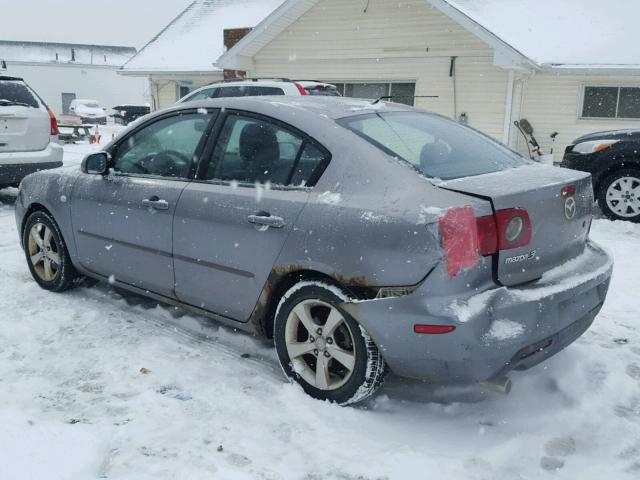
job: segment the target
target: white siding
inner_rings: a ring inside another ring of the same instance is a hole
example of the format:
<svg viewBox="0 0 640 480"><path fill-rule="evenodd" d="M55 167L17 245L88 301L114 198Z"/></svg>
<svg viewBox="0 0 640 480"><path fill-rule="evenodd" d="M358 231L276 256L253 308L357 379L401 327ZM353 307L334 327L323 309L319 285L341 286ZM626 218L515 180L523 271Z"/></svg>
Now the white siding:
<svg viewBox="0 0 640 480"><path fill-rule="evenodd" d="M457 114L467 112L470 124L499 139L502 135L508 73L493 66L493 51L481 41L422 0L394 2L383 0L370 0L368 10L364 12L365 1L322 0L254 56L255 68L251 76L270 76L335 81L416 81L416 95L437 95L434 99L416 99L416 105L448 116L454 116L453 80L449 74L451 57L456 55Z"/></svg>
<svg viewBox="0 0 640 480"><path fill-rule="evenodd" d="M525 82L521 117L528 118L535 130L534 134L543 147L544 153L548 153L551 143L548 135L554 131L560 132L556 140L555 153L555 160L561 160L565 147L578 137L588 133L606 130L636 127L640 126L640 121L636 120L600 119L585 119L579 118L583 85L640 86L640 78L636 76L622 77L599 76L563 75L544 74L536 74ZM526 152L526 145L523 139L518 139L518 149Z"/></svg>
<svg viewBox="0 0 640 480"><path fill-rule="evenodd" d="M148 85L145 78L125 77L117 74L117 68L85 66L48 65L36 64L20 64L8 62L8 69L2 74L21 77L38 93L56 114L62 114L62 93L75 93L77 98L95 99L104 107L108 109L121 103L138 104L144 104L149 102Z"/></svg>

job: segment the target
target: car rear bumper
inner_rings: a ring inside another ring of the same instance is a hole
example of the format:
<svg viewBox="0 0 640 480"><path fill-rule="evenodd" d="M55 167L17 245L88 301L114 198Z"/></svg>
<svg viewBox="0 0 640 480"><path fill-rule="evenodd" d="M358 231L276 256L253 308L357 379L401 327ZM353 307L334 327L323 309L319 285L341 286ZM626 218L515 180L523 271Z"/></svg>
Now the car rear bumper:
<svg viewBox="0 0 640 480"><path fill-rule="evenodd" d="M56 143L51 142L44 150L29 152L14 152L0 153L0 185L5 185L18 184L26 175L42 170L56 168L62 166L63 152L63 148Z"/></svg>
<svg viewBox="0 0 640 480"><path fill-rule="evenodd" d="M429 296L428 282L423 283L413 294L400 297L342 304L342 308L361 323L381 350L392 371L401 376L424 379L441 383L465 383L485 381L500 377L512 370L530 368L566 347L588 329L605 301L613 266L611 257L594 243L588 242L583 254L561 266L549 271L538 281L519 287L498 287L477 294L440 297ZM415 334L413 330L415 324L444 325L456 326L452 332L438 335Z"/></svg>

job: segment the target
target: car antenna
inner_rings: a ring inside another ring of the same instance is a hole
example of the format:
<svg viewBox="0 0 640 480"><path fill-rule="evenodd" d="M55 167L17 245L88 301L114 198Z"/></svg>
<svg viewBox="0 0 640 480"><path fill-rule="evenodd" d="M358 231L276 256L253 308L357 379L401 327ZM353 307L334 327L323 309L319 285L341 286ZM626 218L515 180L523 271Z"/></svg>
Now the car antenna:
<svg viewBox="0 0 640 480"><path fill-rule="evenodd" d="M439 96L433 95L417 95L413 96L405 95L399 95L395 96L382 96L378 98L372 102L372 105L377 105L380 101L384 100L388 100L396 98L439 98Z"/></svg>

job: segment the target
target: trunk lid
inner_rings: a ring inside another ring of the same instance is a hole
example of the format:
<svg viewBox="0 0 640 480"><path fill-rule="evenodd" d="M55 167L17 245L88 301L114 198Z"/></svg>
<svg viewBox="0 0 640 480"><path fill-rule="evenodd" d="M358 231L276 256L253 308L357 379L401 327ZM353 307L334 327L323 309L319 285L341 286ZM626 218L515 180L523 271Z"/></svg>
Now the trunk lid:
<svg viewBox="0 0 640 480"><path fill-rule="evenodd" d="M499 282L507 286L517 285L538 279L546 271L564 263L582 253L589 233L593 204L593 195L590 174L561 168L536 165L529 165L494 173L457 179L438 184L442 188L488 199L492 202L494 211L523 207L528 213L532 229L530 242L522 247L497 251L497 267L494 272Z"/></svg>

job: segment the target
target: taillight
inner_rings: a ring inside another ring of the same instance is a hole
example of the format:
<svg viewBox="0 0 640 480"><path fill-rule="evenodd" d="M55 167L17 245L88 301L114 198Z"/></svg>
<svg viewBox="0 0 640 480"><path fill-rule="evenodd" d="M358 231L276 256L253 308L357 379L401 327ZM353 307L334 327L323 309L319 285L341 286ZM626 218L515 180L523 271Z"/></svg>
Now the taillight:
<svg viewBox="0 0 640 480"><path fill-rule="evenodd" d="M479 249L478 250L480 255L485 256L496 253L498 246L498 239L495 218L492 214L491 216L486 216L477 218L478 244Z"/></svg>
<svg viewBox="0 0 640 480"><path fill-rule="evenodd" d="M59 130L56 117L55 116L51 109L48 109L48 113L50 120L50 135L55 136L59 135Z"/></svg>
<svg viewBox="0 0 640 480"><path fill-rule="evenodd" d="M450 276L454 277L462 270L476 265L479 259L478 229L473 208L469 206L463 207L456 207L448 209L444 216L439 219L439 224L442 237L446 261L446 269Z"/></svg>
<svg viewBox="0 0 640 480"><path fill-rule="evenodd" d="M304 96L308 95L308 93L299 83L295 82L294 83L294 84L300 93L300 94Z"/></svg>
<svg viewBox="0 0 640 480"><path fill-rule="evenodd" d="M476 218L472 206L450 208L439 221L445 254L447 271L450 276L454 277L465 268L470 268L476 265L480 257L494 254L501 250L518 248L528 244L531 240L532 230L530 218L526 210L522 208L515 208L499 210L493 215Z"/></svg>
<svg viewBox="0 0 640 480"><path fill-rule="evenodd" d="M527 245L531 239L532 229L530 219L526 210L522 208L514 208L497 211L495 215L498 235L498 250L505 250L517 248Z"/></svg>

